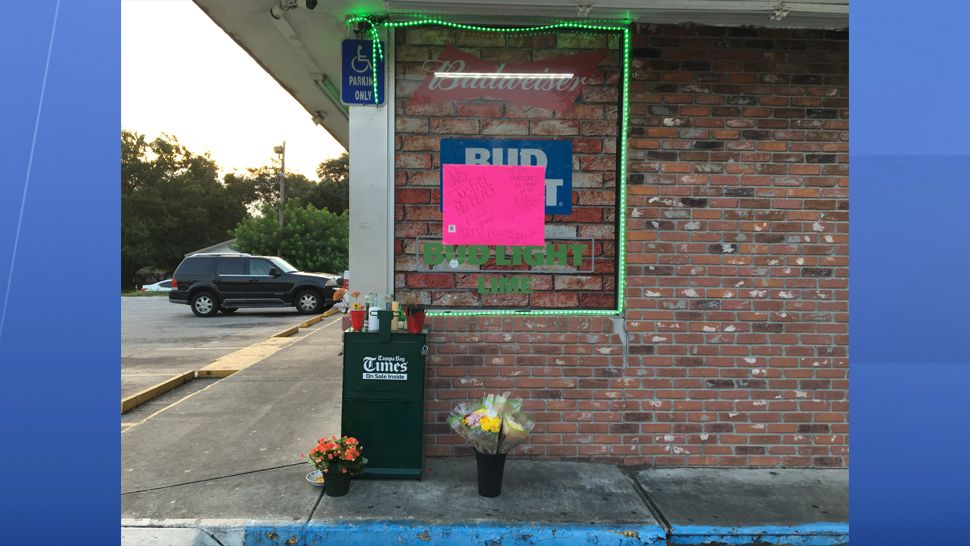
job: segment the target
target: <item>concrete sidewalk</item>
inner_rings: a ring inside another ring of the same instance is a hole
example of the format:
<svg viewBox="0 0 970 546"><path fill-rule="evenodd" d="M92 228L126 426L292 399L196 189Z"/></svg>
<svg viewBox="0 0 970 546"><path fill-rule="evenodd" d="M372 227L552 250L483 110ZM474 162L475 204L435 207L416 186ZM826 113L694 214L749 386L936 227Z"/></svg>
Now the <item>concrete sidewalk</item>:
<svg viewBox="0 0 970 546"><path fill-rule="evenodd" d="M817 545L848 544L846 470L651 469L634 472L607 464L537 461L509 457L502 496L491 500L476 495L474 457L427 459L423 481L354 480L349 496L332 499L305 482L304 475L312 469L300 456L321 436L340 432L340 323L326 320L305 332L302 339L258 363L212 385L123 433L122 500L123 543L133 545L320 545L338 541L343 545L398 544L604 544L784 544Z"/></svg>

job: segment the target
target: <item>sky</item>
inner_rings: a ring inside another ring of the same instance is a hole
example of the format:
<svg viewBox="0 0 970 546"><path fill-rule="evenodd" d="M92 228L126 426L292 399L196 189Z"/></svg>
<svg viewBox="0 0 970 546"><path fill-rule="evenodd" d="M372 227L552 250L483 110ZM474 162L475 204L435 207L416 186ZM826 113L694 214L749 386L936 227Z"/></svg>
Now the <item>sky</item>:
<svg viewBox="0 0 970 546"><path fill-rule="evenodd" d="M190 0L122 0L121 109L122 128L146 134L150 139L164 132L175 136L193 153L209 152L224 172L241 172L247 168L270 164L276 157L272 149L286 140L286 171L300 173L314 180L317 164L345 152L343 147L322 128L311 121L310 114Z"/></svg>

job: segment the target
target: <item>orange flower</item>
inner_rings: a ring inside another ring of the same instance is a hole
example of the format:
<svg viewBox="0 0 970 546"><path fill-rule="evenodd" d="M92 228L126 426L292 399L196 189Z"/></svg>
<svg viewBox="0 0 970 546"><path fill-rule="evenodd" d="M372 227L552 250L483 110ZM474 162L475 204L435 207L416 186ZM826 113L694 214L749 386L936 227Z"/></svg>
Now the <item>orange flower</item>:
<svg viewBox="0 0 970 546"><path fill-rule="evenodd" d="M321 438L318 443L309 453L309 458L318 469L326 473L332 469L336 472L353 475L359 472L364 463L361 454L362 448L358 439L351 437L339 437L332 435L328 438ZM301 453L302 458L308 454Z"/></svg>
<svg viewBox="0 0 970 546"><path fill-rule="evenodd" d="M351 461L355 459L356 459L359 454L360 453L355 450L346 450L342 458L347 461Z"/></svg>

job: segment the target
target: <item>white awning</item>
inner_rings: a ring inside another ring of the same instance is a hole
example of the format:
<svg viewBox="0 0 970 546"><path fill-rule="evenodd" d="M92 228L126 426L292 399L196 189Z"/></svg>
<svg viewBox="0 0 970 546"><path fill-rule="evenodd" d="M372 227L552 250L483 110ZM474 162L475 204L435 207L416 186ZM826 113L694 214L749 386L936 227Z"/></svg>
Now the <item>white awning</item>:
<svg viewBox="0 0 970 546"><path fill-rule="evenodd" d="M649 23L693 23L722 26L746 26L839 29L848 28L848 0L816 0L799 2L748 0L459 0L446 1L408 0L310 0L315 8L307 9L307 0L194 0L197 5L306 108L309 115L346 147L349 139L347 109L339 101L340 42L349 35L344 22L348 16L362 14L404 16L442 16L456 21L510 24L570 19L592 19Z"/></svg>

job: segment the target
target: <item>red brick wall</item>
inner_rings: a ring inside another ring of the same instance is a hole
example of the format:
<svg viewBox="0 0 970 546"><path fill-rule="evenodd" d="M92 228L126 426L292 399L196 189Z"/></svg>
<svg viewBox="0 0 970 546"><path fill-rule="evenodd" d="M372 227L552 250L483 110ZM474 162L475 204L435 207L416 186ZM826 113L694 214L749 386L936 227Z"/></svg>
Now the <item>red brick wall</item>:
<svg viewBox="0 0 970 546"><path fill-rule="evenodd" d="M524 398L539 424L519 456L608 460L630 464L737 466L848 466L848 423L848 246L848 35L837 32L644 25L637 28L634 40L628 187L627 311L619 318L533 317L505 318L438 317L430 320L426 442L428 455L448 455L467 449L443 421L453 403L504 389ZM421 115L403 115L398 104L398 122L427 127ZM398 44L398 58L416 48L402 31ZM417 169L437 173L432 156ZM399 149L397 165L411 156Z"/></svg>
<svg viewBox="0 0 970 546"><path fill-rule="evenodd" d="M509 36L503 34L462 32L445 29L414 28L399 32L396 59L396 127L395 288L397 293L437 308L512 308L517 307L615 309L616 203L616 138L618 126L619 35L569 33ZM569 139L573 148L572 212L568 215L546 215L547 242L588 244L580 266L539 267L498 265L493 258L480 267L463 265L455 270L445 266L432 268L418 259L419 241L441 240L439 147L441 138L514 139ZM427 104L413 104L411 98L434 65L423 66L437 57L447 43L489 62L513 64L601 50L606 56L597 66L601 73L582 86L576 105L563 112L489 97ZM532 294L477 294L477 279L492 270L521 270L524 274L503 276L532 278Z"/></svg>

